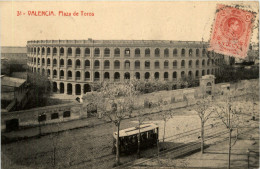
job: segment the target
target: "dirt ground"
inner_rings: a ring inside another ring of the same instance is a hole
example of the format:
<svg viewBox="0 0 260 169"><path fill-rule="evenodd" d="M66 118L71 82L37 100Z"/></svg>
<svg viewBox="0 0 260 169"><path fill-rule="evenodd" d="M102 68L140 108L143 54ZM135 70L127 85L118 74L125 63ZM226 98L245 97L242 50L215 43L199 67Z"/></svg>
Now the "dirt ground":
<svg viewBox="0 0 260 169"><path fill-rule="evenodd" d="M2 145L2 168L6 169L9 168L15 169L16 168L50 168L54 164L53 158L54 146L56 150L55 157L55 168L68 168L75 167L79 165L83 165L88 168L111 168L113 165L115 160L115 156L111 154L112 146L112 132L117 130L111 122L106 124L97 126L93 128L85 128L63 132L58 134L54 134L35 139L31 139L4 145ZM197 115L184 109L179 109L174 111L176 116L168 121L167 124L166 136L172 135L196 128L199 128L199 119ZM159 114L154 114L149 116L151 118L150 122L158 123L160 129L159 133L163 133L163 122ZM137 118L124 120L121 126L121 129L136 126L136 122ZM127 161L135 157L135 155L132 155L125 157ZM161 134L159 138L163 138Z"/></svg>

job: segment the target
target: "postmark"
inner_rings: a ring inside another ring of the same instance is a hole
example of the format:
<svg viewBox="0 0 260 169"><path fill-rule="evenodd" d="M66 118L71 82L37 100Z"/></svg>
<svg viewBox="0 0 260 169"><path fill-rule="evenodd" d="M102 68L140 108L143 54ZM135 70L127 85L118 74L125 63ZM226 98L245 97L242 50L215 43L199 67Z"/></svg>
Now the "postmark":
<svg viewBox="0 0 260 169"><path fill-rule="evenodd" d="M254 13L233 7L228 6L220 4L217 7L216 15L210 42L210 46L209 50L213 50L218 53L231 56L237 57L242 59L246 57L251 37L253 24L254 23L255 15Z"/></svg>

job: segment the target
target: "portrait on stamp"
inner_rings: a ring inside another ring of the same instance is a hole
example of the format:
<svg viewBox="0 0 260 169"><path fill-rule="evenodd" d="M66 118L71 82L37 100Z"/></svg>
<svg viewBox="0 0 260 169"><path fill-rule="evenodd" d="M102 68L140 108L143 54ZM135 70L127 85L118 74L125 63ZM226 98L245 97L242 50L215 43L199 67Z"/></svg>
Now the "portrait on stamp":
<svg viewBox="0 0 260 169"><path fill-rule="evenodd" d="M216 52L224 54L241 58L246 58L252 31L252 27L254 24L254 20L255 14L249 11L247 11L237 8L218 4L216 12L215 22L213 26L210 44L210 50L214 50Z"/></svg>

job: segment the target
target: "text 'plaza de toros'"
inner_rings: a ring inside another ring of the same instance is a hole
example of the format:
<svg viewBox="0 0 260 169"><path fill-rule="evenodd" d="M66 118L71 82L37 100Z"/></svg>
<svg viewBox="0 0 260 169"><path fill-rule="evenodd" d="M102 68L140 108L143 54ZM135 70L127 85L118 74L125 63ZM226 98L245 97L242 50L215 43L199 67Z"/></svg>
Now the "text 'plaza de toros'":
<svg viewBox="0 0 260 169"><path fill-rule="evenodd" d="M40 40L27 42L28 66L31 71L46 74L52 82L53 92L76 95L79 95L93 90L93 84L97 82L109 81L110 82L121 82L125 80L134 78L142 80L157 79L161 81L174 81L186 77L197 79L204 75L211 74L217 75L220 70L220 66L224 61L224 56L213 52L207 51L208 43L203 42L152 40L95 40L89 39L87 40Z"/></svg>

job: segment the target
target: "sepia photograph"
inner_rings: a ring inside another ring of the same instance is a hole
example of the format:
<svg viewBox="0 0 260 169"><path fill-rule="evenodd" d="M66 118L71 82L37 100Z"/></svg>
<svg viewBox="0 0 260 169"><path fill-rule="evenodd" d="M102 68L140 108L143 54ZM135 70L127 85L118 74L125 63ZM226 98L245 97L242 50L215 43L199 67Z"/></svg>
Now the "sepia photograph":
<svg viewBox="0 0 260 169"><path fill-rule="evenodd" d="M117 169L126 168L155 169L160 168L185 169L259 169L259 163L259 13L259 1L253 1L74 1L20 1L0 1L1 106L1 169Z"/></svg>

